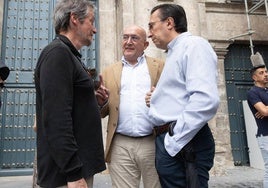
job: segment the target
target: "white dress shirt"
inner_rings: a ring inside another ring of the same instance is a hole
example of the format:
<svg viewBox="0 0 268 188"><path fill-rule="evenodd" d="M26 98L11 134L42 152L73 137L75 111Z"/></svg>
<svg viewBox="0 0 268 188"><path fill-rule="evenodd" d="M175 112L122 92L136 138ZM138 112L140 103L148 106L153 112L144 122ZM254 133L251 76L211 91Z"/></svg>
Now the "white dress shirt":
<svg viewBox="0 0 268 188"><path fill-rule="evenodd" d="M151 83L151 79L149 73L148 67L146 61L146 57L145 59L144 55L138 58L138 63L134 65L129 64L123 57L122 59L123 65L121 81L120 97L119 112L119 117L118 126L116 132L125 135L129 136L136 137L144 136L152 134L153 126L149 119L148 114L148 108L145 102L145 97L147 92L150 91Z"/></svg>
<svg viewBox="0 0 268 188"><path fill-rule="evenodd" d="M219 102L219 99L217 87L217 56L209 43L203 38L197 36L193 36L188 32L186 32L181 34L170 42L168 45L168 52L164 68L155 90L152 95L149 112L149 115L155 126L158 126L173 121L177 121L174 131L174 135L170 136L166 134L164 143L167 151L171 156L175 156L196 134L215 114L217 110Z"/></svg>

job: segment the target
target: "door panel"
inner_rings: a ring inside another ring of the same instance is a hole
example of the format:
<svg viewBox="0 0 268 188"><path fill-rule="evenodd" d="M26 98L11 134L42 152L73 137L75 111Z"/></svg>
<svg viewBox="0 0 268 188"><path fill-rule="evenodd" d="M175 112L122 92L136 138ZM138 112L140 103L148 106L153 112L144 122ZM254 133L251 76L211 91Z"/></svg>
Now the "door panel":
<svg viewBox="0 0 268 188"><path fill-rule="evenodd" d="M56 0L38 0L40 1L26 0L21 1L15 0L4 0L4 10L1 57L10 69L10 75L6 81L5 88L1 91L2 105L0 112L1 119L0 122L0 176L32 174L32 169L35 150L35 134L32 128L35 114L35 99L34 76L34 70L40 53L47 44L52 41L55 36L52 20L52 15ZM91 46L82 48L81 53L83 56L82 60L87 67L98 68L97 57L97 42L98 36L95 36L94 40Z"/></svg>

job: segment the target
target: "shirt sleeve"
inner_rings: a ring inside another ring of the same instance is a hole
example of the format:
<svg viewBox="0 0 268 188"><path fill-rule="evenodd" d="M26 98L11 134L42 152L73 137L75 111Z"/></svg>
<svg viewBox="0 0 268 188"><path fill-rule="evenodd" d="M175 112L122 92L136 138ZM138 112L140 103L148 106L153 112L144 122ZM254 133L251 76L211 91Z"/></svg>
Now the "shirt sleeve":
<svg viewBox="0 0 268 188"><path fill-rule="evenodd" d="M262 101L257 93L251 90L249 92L248 90L247 97L248 101L253 107L256 103L261 102L262 102Z"/></svg>
<svg viewBox="0 0 268 188"><path fill-rule="evenodd" d="M167 151L171 156L175 156L198 132L216 113L219 103L219 98L217 86L217 57L214 51L207 41L200 39L196 39L188 42L185 48L185 52L183 56L183 63L180 64L181 76L181 83L183 83L187 94L185 98L183 109L178 116L177 122L174 128L174 136L170 136L169 134L166 134L165 139L165 147Z"/></svg>

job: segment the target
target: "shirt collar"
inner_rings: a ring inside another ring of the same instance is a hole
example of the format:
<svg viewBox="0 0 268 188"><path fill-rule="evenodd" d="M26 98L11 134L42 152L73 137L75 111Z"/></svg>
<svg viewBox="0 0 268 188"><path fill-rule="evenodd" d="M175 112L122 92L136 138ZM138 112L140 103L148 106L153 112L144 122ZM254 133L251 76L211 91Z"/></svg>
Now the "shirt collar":
<svg viewBox="0 0 268 188"><path fill-rule="evenodd" d="M137 58L137 64L133 65L136 66L137 66L137 65L142 63L145 57L145 56L144 52L140 57ZM122 59L121 59L123 63L123 65L125 65L134 66L132 65L126 60L124 56L122 56Z"/></svg>
<svg viewBox="0 0 268 188"><path fill-rule="evenodd" d="M63 35L58 34L55 36L57 37L55 38L60 40L68 46L74 55L80 59L81 59L82 56L79 52L74 46L71 42L67 37Z"/></svg>
<svg viewBox="0 0 268 188"><path fill-rule="evenodd" d="M168 51L172 50L177 43L178 43L184 38L188 36L191 36L191 33L189 32L184 32L180 34L176 37L170 42L169 43L167 46L168 50Z"/></svg>
<svg viewBox="0 0 268 188"><path fill-rule="evenodd" d="M268 87L262 87L255 85L254 86L254 87L264 90L268 90Z"/></svg>

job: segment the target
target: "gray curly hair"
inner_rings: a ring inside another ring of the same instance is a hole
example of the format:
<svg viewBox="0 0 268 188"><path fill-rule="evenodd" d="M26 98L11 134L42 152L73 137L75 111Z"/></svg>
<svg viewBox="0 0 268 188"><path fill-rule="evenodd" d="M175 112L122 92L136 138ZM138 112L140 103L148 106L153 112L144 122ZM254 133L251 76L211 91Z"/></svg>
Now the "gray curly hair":
<svg viewBox="0 0 268 188"><path fill-rule="evenodd" d="M94 12L96 8L92 1L86 0L58 0L56 6L54 10L54 17L53 15L54 26L56 34L58 34L62 31L67 31L69 26L69 22L71 13L73 13L78 16L79 21L83 22L83 21L87 16L89 12L88 13L88 8L91 8Z"/></svg>

